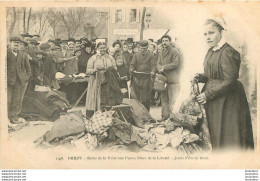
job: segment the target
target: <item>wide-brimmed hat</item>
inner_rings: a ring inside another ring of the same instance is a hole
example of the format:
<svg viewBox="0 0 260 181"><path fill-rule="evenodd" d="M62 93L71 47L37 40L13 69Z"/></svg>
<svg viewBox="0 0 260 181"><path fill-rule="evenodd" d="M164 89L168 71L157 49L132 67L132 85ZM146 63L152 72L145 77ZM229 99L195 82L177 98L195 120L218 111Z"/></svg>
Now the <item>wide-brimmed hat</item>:
<svg viewBox="0 0 260 181"><path fill-rule="evenodd" d="M143 40L139 42L139 46L142 48L147 48L149 44L147 40Z"/></svg>

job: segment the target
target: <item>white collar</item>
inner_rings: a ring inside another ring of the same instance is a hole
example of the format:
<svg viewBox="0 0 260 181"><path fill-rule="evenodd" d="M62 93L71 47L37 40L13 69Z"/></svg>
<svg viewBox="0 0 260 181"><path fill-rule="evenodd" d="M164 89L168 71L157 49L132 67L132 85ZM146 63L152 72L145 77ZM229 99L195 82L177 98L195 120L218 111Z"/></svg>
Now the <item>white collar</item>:
<svg viewBox="0 0 260 181"><path fill-rule="evenodd" d="M215 47L214 46L212 50L215 51L219 50L222 46L223 48L223 45L227 42L225 38L222 37L220 41L219 41Z"/></svg>
<svg viewBox="0 0 260 181"><path fill-rule="evenodd" d="M12 50L12 52L16 57L17 55L19 53Z"/></svg>

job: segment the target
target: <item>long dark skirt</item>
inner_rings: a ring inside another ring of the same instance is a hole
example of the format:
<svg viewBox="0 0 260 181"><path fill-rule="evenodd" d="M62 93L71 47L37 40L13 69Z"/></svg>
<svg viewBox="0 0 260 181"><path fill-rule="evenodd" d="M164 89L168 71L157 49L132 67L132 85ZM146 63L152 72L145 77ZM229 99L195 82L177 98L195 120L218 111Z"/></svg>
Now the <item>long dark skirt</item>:
<svg viewBox="0 0 260 181"><path fill-rule="evenodd" d="M226 93L211 100L209 100L205 107L208 119L211 138L213 150L222 149L247 149L254 148L252 125L250 113L248 103L244 89L242 84L238 80L237 83L228 91Z"/></svg>

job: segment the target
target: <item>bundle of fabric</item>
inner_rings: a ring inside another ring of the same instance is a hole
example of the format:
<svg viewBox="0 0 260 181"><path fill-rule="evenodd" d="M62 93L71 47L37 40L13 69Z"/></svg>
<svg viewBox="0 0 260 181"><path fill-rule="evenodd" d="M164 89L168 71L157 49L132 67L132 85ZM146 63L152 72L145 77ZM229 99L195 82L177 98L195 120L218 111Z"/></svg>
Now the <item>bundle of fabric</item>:
<svg viewBox="0 0 260 181"><path fill-rule="evenodd" d="M138 100L134 99L125 99L127 98L123 99L123 104L127 104L131 106L132 110L131 108L132 113L131 116L134 120L134 125L140 128L144 128L151 123L154 123L155 121L147 110L144 105L139 102Z"/></svg>
<svg viewBox="0 0 260 181"><path fill-rule="evenodd" d="M82 112L80 111L74 111L76 112L71 112L64 115L60 116L60 118L56 120L53 124L52 128L49 132L45 134L45 141L50 143L57 138L60 139L79 134L85 131L85 125Z"/></svg>
<svg viewBox="0 0 260 181"><path fill-rule="evenodd" d="M47 101L59 107L62 111L66 111L71 108L71 106L66 98L66 93L56 90L53 90L49 92L48 93L46 96Z"/></svg>
<svg viewBox="0 0 260 181"><path fill-rule="evenodd" d="M51 90L53 91L45 92L40 92L34 91L30 92L30 94L24 96L23 105L23 109L21 115L21 117L25 118L26 120L31 119L33 118L31 117L36 117L37 119L54 121L59 117L61 112L65 112L72 107L70 105L66 98L66 94L57 90Z"/></svg>
<svg viewBox="0 0 260 181"><path fill-rule="evenodd" d="M148 131L144 129L139 128L132 125L130 123L124 122L117 118L116 118L114 119L113 120L113 124L111 128L115 136L121 139L123 143L128 144L135 142L141 147L145 146L147 144L149 136L148 135Z"/></svg>
<svg viewBox="0 0 260 181"><path fill-rule="evenodd" d="M106 89L107 93L107 101L109 106L112 106L121 104L123 100L123 95L120 88L119 83L119 76L115 68L111 67L110 67L105 74L106 74L107 78L107 85Z"/></svg>
<svg viewBox="0 0 260 181"><path fill-rule="evenodd" d="M31 119L33 118L31 117L37 117L37 119L45 120L46 118L51 121L53 121L57 119L59 117L61 110L57 105L50 103L46 98L46 94L47 96L48 92L39 92L33 91L29 94L24 96L23 104L23 108L21 113L20 116L27 120L28 118Z"/></svg>
<svg viewBox="0 0 260 181"><path fill-rule="evenodd" d="M204 106L198 103L195 98L200 92L199 93L199 88L197 82L192 82L191 88L191 92L190 96L187 100L182 103L179 113L176 114L172 116L171 120L174 122L179 124L184 128L188 130L195 135L191 136L194 138L198 136L201 141L198 145L205 151L212 151L212 147L211 143L206 114ZM183 146L186 148L192 149L189 147ZM190 153L190 151L186 152L184 153Z"/></svg>

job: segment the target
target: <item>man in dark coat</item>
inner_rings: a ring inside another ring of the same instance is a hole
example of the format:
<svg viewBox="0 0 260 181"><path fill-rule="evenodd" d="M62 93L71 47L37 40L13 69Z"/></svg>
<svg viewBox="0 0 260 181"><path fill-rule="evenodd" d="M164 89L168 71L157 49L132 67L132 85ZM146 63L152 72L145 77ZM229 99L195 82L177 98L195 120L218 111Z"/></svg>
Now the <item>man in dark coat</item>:
<svg viewBox="0 0 260 181"><path fill-rule="evenodd" d="M40 46L40 48L44 53L45 55L42 60L43 60L43 67L44 71L43 80L43 85L46 86L51 87L51 84L54 79L55 81L55 75L57 71L56 66L56 64L53 59L50 55L50 45L46 43L42 43Z"/></svg>
<svg viewBox="0 0 260 181"><path fill-rule="evenodd" d="M7 81L8 111L8 117L11 123L18 123L18 116L20 112L20 108L21 96L22 87L28 80L29 70L30 69L26 70L25 65L26 59L28 58L26 54L19 52L19 43L22 40L18 37L12 37L10 40L10 47L7 51Z"/></svg>
<svg viewBox="0 0 260 181"><path fill-rule="evenodd" d="M161 93L162 113L162 119L159 121L163 121L169 118L172 111L180 90L179 81L179 79L181 60L179 51L175 48L171 47L171 37L167 35L166 35L164 36L163 36L161 40L162 40L163 50L159 52L157 64L157 68L159 73L165 73L167 78L167 90Z"/></svg>
<svg viewBox="0 0 260 181"><path fill-rule="evenodd" d="M29 61L30 56L28 54L25 50L25 46L29 45L28 44L26 41L22 40L21 41L19 44L19 52L20 52L24 54L25 54L26 58L24 62L24 65L23 65L25 69L23 71L24 76L23 74L23 76L27 77L27 80L21 88L21 97L19 111L20 113L22 110L22 104L23 100L28 84L30 78L32 74L31 72L30 59Z"/></svg>
<svg viewBox="0 0 260 181"><path fill-rule="evenodd" d="M139 101L145 106L148 111L150 110L151 89L151 76L152 74L153 76L156 71L156 62L153 54L147 51L148 47L148 41L144 40L139 43L140 49L138 53L134 55L129 69L133 74L132 79L131 96Z"/></svg>

